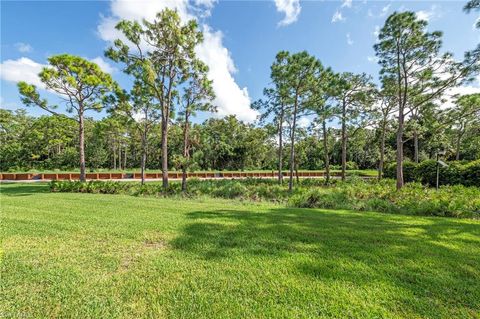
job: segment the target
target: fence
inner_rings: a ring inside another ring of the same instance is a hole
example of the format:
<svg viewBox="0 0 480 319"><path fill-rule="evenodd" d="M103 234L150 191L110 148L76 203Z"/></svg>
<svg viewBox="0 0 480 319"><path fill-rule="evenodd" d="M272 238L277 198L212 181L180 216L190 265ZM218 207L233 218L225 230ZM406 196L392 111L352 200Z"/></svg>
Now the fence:
<svg viewBox="0 0 480 319"><path fill-rule="evenodd" d="M81 175L77 173L0 173L0 180L54 180L78 180ZM278 172L191 172L187 174L187 178L198 178L202 179L219 178L245 178L249 177L254 178L274 178L278 177ZM136 173L87 173L85 177L89 180L107 180L130 179L141 179L141 173L134 172ZM298 177L322 177L326 174L323 172L298 172ZM162 172L155 173L149 172L145 174L146 179L162 179ZM170 172L167 176L171 179L178 179L182 177L182 172ZM331 173L331 176L340 176L339 172ZM289 172L283 172L283 176L289 176Z"/></svg>

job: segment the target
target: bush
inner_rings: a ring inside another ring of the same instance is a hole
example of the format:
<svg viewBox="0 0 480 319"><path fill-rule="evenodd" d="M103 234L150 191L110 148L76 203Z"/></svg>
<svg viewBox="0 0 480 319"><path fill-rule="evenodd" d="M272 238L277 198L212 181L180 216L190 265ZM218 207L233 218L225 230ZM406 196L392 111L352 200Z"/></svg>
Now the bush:
<svg viewBox="0 0 480 319"><path fill-rule="evenodd" d="M288 191L287 184L281 185L277 184L276 180L258 179L240 180L203 180L193 179L188 181L187 194L181 193L181 183L172 181L166 190L158 183L149 183L142 185L136 183L105 181L92 181L85 183L74 181L51 181L50 186L52 192L71 192L117 194L127 194L139 196L199 196L203 195L221 198L234 199L266 200L277 202L286 202L291 207L313 208L365 210L392 213L400 213L421 215L461 217L480 217L480 187L468 187L461 185L443 186L438 190L426 187L419 182L407 183L400 191L396 190L395 181L391 179L365 181L358 177L352 177L345 182L337 181L332 185L325 186L322 179L301 180L292 193ZM431 169L431 164L425 162L420 168L427 174ZM468 174L478 172L476 164L469 167Z"/></svg>
<svg viewBox="0 0 480 319"><path fill-rule="evenodd" d="M219 197L231 199L236 198L240 198L245 196L247 192L247 187L240 182L238 181L232 181L214 189L211 193L214 197Z"/></svg>
<svg viewBox="0 0 480 319"><path fill-rule="evenodd" d="M347 161L346 164L346 170L358 170L359 168L357 164L358 163L356 163L352 161Z"/></svg>
<svg viewBox="0 0 480 319"><path fill-rule="evenodd" d="M373 181L357 181L338 183L335 187L327 188L315 188L291 197L289 202L290 206L298 207L367 210L391 213L399 213L421 215L459 217L480 217L480 189L475 187L466 187L461 185L449 186L442 186L438 191L424 186L419 183L407 183L400 191L396 191L394 180L382 180L381 182Z"/></svg>
<svg viewBox="0 0 480 319"><path fill-rule="evenodd" d="M463 182L464 185L469 186L473 186L480 187L480 160L477 160L466 164L462 166L461 171Z"/></svg>

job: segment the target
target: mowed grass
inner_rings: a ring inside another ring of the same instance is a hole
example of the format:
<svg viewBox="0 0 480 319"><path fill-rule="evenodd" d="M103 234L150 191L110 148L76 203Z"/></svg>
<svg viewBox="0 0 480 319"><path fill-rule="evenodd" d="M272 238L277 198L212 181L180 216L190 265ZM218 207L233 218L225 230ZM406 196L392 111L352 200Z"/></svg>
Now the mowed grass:
<svg viewBox="0 0 480 319"><path fill-rule="evenodd" d="M0 316L31 318L464 318L480 318L480 221L310 209L289 209L271 204L208 199L187 200L178 198L166 199L113 195L50 193L46 184L3 184L1 188L1 249Z"/></svg>

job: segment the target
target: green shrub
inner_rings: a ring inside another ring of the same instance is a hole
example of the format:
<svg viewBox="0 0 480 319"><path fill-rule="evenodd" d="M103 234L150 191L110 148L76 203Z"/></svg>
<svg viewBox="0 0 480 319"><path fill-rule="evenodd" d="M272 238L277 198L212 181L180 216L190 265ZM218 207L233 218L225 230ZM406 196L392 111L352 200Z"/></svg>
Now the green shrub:
<svg viewBox="0 0 480 319"><path fill-rule="evenodd" d="M211 194L215 197L218 197L231 199L236 198L240 198L244 197L247 192L247 187L244 185L239 181L231 181L233 182L223 184L219 187L214 189Z"/></svg>
<svg viewBox="0 0 480 319"><path fill-rule="evenodd" d="M416 176L415 171L416 165L414 162L408 161L404 161L403 164L403 172L404 182L406 183L416 181ZM385 166L384 173L384 177L387 178L391 178L395 179L396 177L396 163L390 163Z"/></svg>
<svg viewBox="0 0 480 319"><path fill-rule="evenodd" d="M480 187L480 160L477 160L466 164L462 166L461 171L462 176L464 185L469 186L475 186Z"/></svg>
<svg viewBox="0 0 480 319"><path fill-rule="evenodd" d="M279 185L276 180L257 179L241 180L201 180L195 179L189 180L186 195L181 190L181 182L171 182L166 190L158 183L149 183L142 185L136 183L105 181L90 181L86 183L75 181L51 181L50 186L51 192L73 192L115 194L129 194L139 196L210 196L231 199L265 200L286 203L292 207L338 209L349 209L361 211L377 211L389 213L399 213L421 215L461 217L480 217L480 187L467 187L462 185L442 186L438 191L427 187L418 182L408 183L399 191L396 190L395 181L391 179L375 180L366 181L358 177L353 177L344 182L336 181L334 185L325 186L322 179L303 180L295 187L293 192L289 192L286 183ZM425 174L431 170L431 164L427 163L420 166Z"/></svg>
<svg viewBox="0 0 480 319"><path fill-rule="evenodd" d="M357 163L352 161L347 161L346 164L346 170L358 170L359 168Z"/></svg>

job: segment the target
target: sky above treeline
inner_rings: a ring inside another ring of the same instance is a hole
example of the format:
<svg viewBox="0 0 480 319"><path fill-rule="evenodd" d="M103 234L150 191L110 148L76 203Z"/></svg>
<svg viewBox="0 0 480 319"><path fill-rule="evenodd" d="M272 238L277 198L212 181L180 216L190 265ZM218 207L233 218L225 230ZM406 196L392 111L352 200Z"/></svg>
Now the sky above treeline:
<svg viewBox="0 0 480 319"><path fill-rule="evenodd" d="M210 66L209 77L213 80L219 116L234 114L241 120L253 121L258 113L250 108L251 103L262 96L262 89L270 84L270 66L277 52L284 49L293 52L305 50L319 58L323 65L332 67L336 71L365 72L377 79L379 69L373 48L379 31L388 16L395 11L415 11L418 17L429 21L429 31L443 30L443 50L453 52L456 59L461 59L465 51L473 49L480 41L480 31L473 26L479 17L477 13L466 14L462 9L467 0L445 1L375 1L371 0L315 1L282 0L268 1L231 1L199 0L115 1L1 1L1 84L0 105L5 109L23 108L16 86L17 81L25 81L41 86L37 76L49 56L62 53L74 54L94 61L124 87L129 87L131 80L121 72L121 67L104 57L103 52L119 34L114 28L115 24L122 19L138 20L144 18L151 19L165 7L176 8L183 20L197 19L206 39L197 49L197 55ZM480 80L458 90L459 94L480 92ZM41 91L54 105L58 100L54 95ZM38 109L29 107L28 112L34 115L46 114ZM90 116L98 118L106 113L91 113ZM210 115L202 114L198 120L203 120Z"/></svg>

